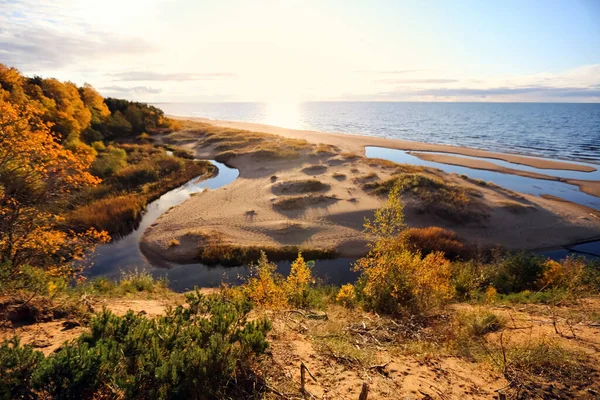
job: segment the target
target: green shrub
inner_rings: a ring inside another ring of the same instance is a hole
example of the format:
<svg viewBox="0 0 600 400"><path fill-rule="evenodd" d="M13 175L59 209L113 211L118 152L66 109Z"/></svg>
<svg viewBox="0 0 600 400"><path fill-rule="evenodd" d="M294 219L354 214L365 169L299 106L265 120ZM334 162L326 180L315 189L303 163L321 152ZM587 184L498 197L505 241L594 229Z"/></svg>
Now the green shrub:
<svg viewBox="0 0 600 400"><path fill-rule="evenodd" d="M505 257L498 261L490 271L491 275L491 285L500 293L512 293L535 289L537 281L542 277L545 267L545 259L538 256L532 253L520 252Z"/></svg>
<svg viewBox="0 0 600 400"><path fill-rule="evenodd" d="M109 146L108 151L100 153L92 165L92 172L99 177L105 177L110 176L118 172L127 165L127 156L126 151L120 148L110 147ZM94 148L99 147L98 143L103 146L102 142L94 142L93 144Z"/></svg>
<svg viewBox="0 0 600 400"><path fill-rule="evenodd" d="M33 399L38 398L33 391L31 383L31 377L41 361L43 360L43 353L33 350L32 346L21 346L18 338L14 337L13 339L3 342L0 346L0 399Z"/></svg>
<svg viewBox="0 0 600 400"><path fill-rule="evenodd" d="M248 366L254 357L263 353L269 347L264 335L272 328L268 320L247 321L247 316L251 308L250 303L227 301L217 297L206 297L197 292L187 295L187 305L168 310L165 316L154 319L130 311L122 318L106 310L96 315L90 323L90 332L82 334L75 342L65 344L61 349L42 361L33 375L33 387L38 391L56 399L119 398L180 398L213 399L227 396L228 387L239 367ZM6 381L3 374L3 390L9 391L29 389L26 377L31 375L33 368L28 368L24 379Z"/></svg>
<svg viewBox="0 0 600 400"><path fill-rule="evenodd" d="M498 331L503 325L503 321L494 313L487 311L476 312L468 313L462 316L461 322L466 331L469 336L480 337L484 336L488 333Z"/></svg>
<svg viewBox="0 0 600 400"><path fill-rule="evenodd" d="M94 148L97 152L101 152L105 150L106 148L104 144L100 139L99 141L95 141L92 143L91 144L92 148Z"/></svg>

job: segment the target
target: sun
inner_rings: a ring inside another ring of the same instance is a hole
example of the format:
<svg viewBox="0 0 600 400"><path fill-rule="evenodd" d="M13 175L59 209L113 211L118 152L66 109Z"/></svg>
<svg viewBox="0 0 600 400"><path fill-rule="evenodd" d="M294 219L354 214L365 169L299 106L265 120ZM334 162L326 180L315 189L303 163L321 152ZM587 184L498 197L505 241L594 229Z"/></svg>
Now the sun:
<svg viewBox="0 0 600 400"><path fill-rule="evenodd" d="M301 111L300 102L288 99L286 100L282 99L280 100L272 100L266 103L266 117L265 119L267 124L292 129L302 129L304 125Z"/></svg>

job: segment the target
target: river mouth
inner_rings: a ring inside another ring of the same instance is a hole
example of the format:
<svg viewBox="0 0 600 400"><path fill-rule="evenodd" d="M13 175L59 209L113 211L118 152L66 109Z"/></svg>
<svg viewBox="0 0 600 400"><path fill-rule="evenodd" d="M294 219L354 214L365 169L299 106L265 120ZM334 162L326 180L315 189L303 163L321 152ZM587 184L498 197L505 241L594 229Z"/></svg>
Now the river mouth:
<svg viewBox="0 0 600 400"><path fill-rule="evenodd" d="M248 275L248 268L244 266L235 267L209 266L197 263L185 264L178 264L149 260L140 252L139 241L145 230L153 224L168 209L182 203L191 196L207 189L219 189L235 181L239 175L239 171L224 164L210 160L218 172L214 177L204 180L193 179L181 186L164 194L160 198L149 203L137 227L130 233L108 244L98 246L92 257L93 266L84 274L89 278L100 277L116 280L123 274L137 270L150 272L155 278L167 277L171 290L181 292L190 290L196 287L219 287L222 282L239 283ZM387 159L393 162L427 166L437 168L449 173L465 174L473 178L492 182L512 190L537 195L549 193L570 201L600 209L600 199L579 191L578 187L560 182L529 178L489 171L451 165L423 160L406 152L399 150L370 146L366 148L367 157ZM313 275L323 283L337 285L355 281L359 274L351 269L355 259L340 258L331 260L317 260L313 269ZM596 241L542 252L541 255L555 259L560 259L570 254L583 255L591 259L600 258L600 241ZM291 265L290 261L277 262L279 272L287 276ZM581 176L593 176L597 171L592 173L578 172L578 180ZM524 166L508 163L514 170ZM549 170L540 170L550 175Z"/></svg>
<svg viewBox="0 0 600 400"><path fill-rule="evenodd" d="M155 268L142 253L139 248L139 241L145 230L150 226L168 209L182 203L191 196L207 189L217 189L227 185L239 177L239 171L216 161L209 160L217 169L216 175L206 180L198 180L202 177L194 178L183 185L164 194L148 204L141 219L133 231L107 244L98 246L92 257L93 266L86 271L86 277L93 277L103 276L111 279L119 277L121 273L131 271L135 269L144 270Z"/></svg>
<svg viewBox="0 0 600 400"><path fill-rule="evenodd" d="M218 266L209 266L199 263L179 264L150 260L143 255L138 244L145 230L149 227L165 212L170 208L182 203L193 195L208 189L219 189L235 181L239 175L239 170L213 160L209 160L217 169L217 173L214 177L204 180L192 179L185 184L164 194L159 198L148 204L141 219L133 231L107 244L98 246L92 257L93 266L86 271L85 276L89 278L101 277L116 280L123 274L135 271L147 271L157 278L167 277L171 290L182 292L191 290L195 287L219 287L222 282L239 283L249 272L247 266L230 267ZM313 275L326 284L341 284L355 281L358 274L351 269L354 259L339 258L331 260L318 260L313 269ZM291 261L277 262L277 271L285 275L290 271Z"/></svg>

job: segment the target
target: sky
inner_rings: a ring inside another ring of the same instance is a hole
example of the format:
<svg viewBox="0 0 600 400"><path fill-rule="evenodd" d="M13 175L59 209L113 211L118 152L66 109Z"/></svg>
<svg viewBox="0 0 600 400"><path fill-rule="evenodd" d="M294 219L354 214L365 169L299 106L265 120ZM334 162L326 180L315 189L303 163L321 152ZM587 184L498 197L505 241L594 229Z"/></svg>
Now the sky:
<svg viewBox="0 0 600 400"><path fill-rule="evenodd" d="M295 103L305 101L509 101L600 102L600 0L303 0L100 0L0 0L0 63L18 68L22 73L92 84L103 95L150 102L256 101L274 103Z"/></svg>

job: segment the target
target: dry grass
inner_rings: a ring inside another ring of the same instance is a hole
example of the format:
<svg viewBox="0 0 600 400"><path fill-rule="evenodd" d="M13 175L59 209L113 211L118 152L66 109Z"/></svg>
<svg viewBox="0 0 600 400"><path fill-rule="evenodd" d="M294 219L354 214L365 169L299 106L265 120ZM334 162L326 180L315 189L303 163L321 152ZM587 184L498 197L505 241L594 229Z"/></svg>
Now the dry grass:
<svg viewBox="0 0 600 400"><path fill-rule="evenodd" d="M382 196L387 195L394 185L399 185L401 194L409 195L419 201L422 213L431 212L443 218L457 223L474 222L482 223L488 216L487 211L480 202L463 187L448 184L436 177L425 173L401 173L381 182L368 182L363 185L363 189L367 190L376 195Z"/></svg>
<svg viewBox="0 0 600 400"><path fill-rule="evenodd" d="M299 194L313 192L317 192L326 191L330 189L330 185L323 183L316 179L308 179L306 180L302 180L286 181L278 183L273 185L272 189L273 193L280 195L283 194Z"/></svg>
<svg viewBox="0 0 600 400"><path fill-rule="evenodd" d="M531 211L535 210L535 207L530 205L525 205L517 202L511 201L501 201L500 204L502 208L514 214L524 214Z"/></svg>
<svg viewBox="0 0 600 400"><path fill-rule="evenodd" d="M172 139L187 139L193 137L197 139L200 146L210 147L217 152L215 159L223 163L234 157L245 155L250 155L259 159L283 159L296 158L303 152L313 150L315 146L302 139L287 138L277 135L227 128L218 127L208 124L187 122L187 130L172 135Z"/></svg>
<svg viewBox="0 0 600 400"><path fill-rule="evenodd" d="M145 196L134 194L130 194L120 196L110 197L92 202L77 209L68 215L67 221L67 225L77 230L84 230L90 227L118 234L127 232L131 229L131 225L138 221L146 204Z"/></svg>
<svg viewBox="0 0 600 400"><path fill-rule="evenodd" d="M341 150L337 147L329 144L318 143L314 151L314 153L319 154L321 154L332 155L337 153Z"/></svg>
<svg viewBox="0 0 600 400"><path fill-rule="evenodd" d="M274 202L274 208L279 210L288 211L302 209L309 207L325 207L329 205L333 204L339 200L334 197L322 195L316 196L312 195L306 195L302 196L290 196L282 197L278 199Z"/></svg>
<svg viewBox="0 0 600 400"><path fill-rule="evenodd" d="M337 172L332 175L333 178L339 181L341 181L345 180L347 176L345 174L338 172Z"/></svg>
<svg viewBox="0 0 600 400"><path fill-rule="evenodd" d="M379 177L376 172L372 172L358 176L353 179L354 182L360 184L374 181L379 179Z"/></svg>
<svg viewBox="0 0 600 400"><path fill-rule="evenodd" d="M388 160L376 158L364 158L363 162L372 167L379 167L387 169L394 169L396 173L417 173L427 171L425 167L408 164L399 164ZM434 171L433 169L429 169L430 171Z"/></svg>
<svg viewBox="0 0 600 400"><path fill-rule="evenodd" d="M471 258L472 254L470 247L465 244L453 231L434 226L423 228L411 228L407 229L407 236L409 245L413 251L420 251L424 254L439 251L444 252L445 256L450 259L466 259Z"/></svg>

